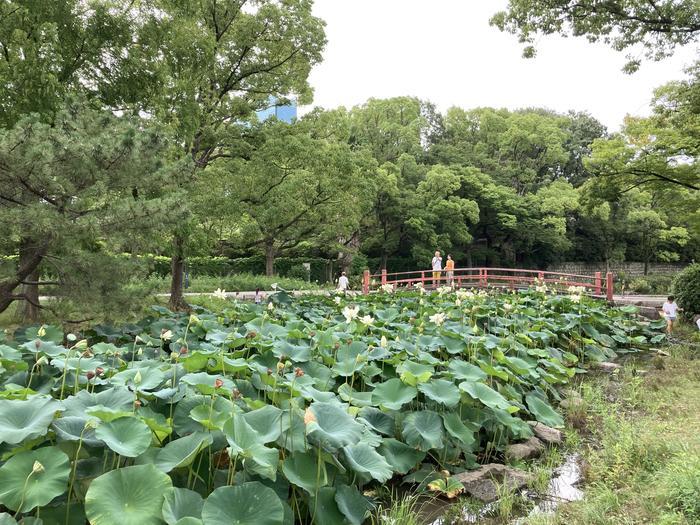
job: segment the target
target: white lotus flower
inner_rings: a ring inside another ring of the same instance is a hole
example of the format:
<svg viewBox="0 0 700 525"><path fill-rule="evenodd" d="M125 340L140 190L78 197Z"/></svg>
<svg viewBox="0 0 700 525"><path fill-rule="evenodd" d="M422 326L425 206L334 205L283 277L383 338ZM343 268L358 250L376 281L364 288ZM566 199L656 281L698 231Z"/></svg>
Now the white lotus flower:
<svg viewBox="0 0 700 525"><path fill-rule="evenodd" d="M366 315L362 317L361 316L360 320L363 324L369 326L373 324L374 323L374 319L369 315Z"/></svg>
<svg viewBox="0 0 700 525"><path fill-rule="evenodd" d="M571 301L575 303L580 303L581 299L581 295L570 295L568 296Z"/></svg>
<svg viewBox="0 0 700 525"><path fill-rule="evenodd" d="M189 320L189 321L191 324L195 324L199 323L200 320L199 319L195 314L191 314Z"/></svg>
<svg viewBox="0 0 700 525"><path fill-rule="evenodd" d="M341 303L341 297L337 296L334 299L335 304L338 305Z"/></svg>
<svg viewBox="0 0 700 525"><path fill-rule="evenodd" d="M429 320L436 325L439 326L443 324L445 320L446 315L442 312L439 312L431 316L429 316Z"/></svg>
<svg viewBox="0 0 700 525"><path fill-rule="evenodd" d="M271 285L271 289L274 291L276 291L278 286L278 283L272 283Z"/></svg>
<svg viewBox="0 0 700 525"><path fill-rule="evenodd" d="M213 292L212 296L218 299L222 299L224 300L227 298L226 293L226 291L220 288L218 288Z"/></svg>
<svg viewBox="0 0 700 525"><path fill-rule="evenodd" d="M45 325L43 325L38 329L37 333L38 337L42 337L46 335L46 332Z"/></svg>
<svg viewBox="0 0 700 525"><path fill-rule="evenodd" d="M545 293L547 292L547 288L546 285L539 285L535 287L536 292Z"/></svg>
<svg viewBox="0 0 700 525"><path fill-rule="evenodd" d="M388 346L388 341L386 337L383 334L380 340L380 347L383 348L387 348Z"/></svg>
<svg viewBox="0 0 700 525"><path fill-rule="evenodd" d="M347 306L343 309L342 313L345 318L347 323L349 323L354 319L356 318L359 312L359 306Z"/></svg>
<svg viewBox="0 0 700 525"><path fill-rule="evenodd" d="M507 303L507 302L503 304L503 308L508 311L512 309L513 307L514 306L510 303Z"/></svg>
<svg viewBox="0 0 700 525"><path fill-rule="evenodd" d="M460 307L462 303L460 299L458 297L455 301L455 305L458 307Z"/></svg>
<svg viewBox="0 0 700 525"><path fill-rule="evenodd" d="M172 331L170 330L163 330L165 331L161 331L161 335L160 336L161 340L166 341L168 341L172 339Z"/></svg>
<svg viewBox="0 0 700 525"><path fill-rule="evenodd" d="M569 285L568 290L571 294L576 294L580 295L584 293L586 291L586 287L584 286L570 286Z"/></svg>
<svg viewBox="0 0 700 525"><path fill-rule="evenodd" d="M394 289L394 287L392 284L388 283L381 286L381 290L386 293L393 293Z"/></svg>
<svg viewBox="0 0 700 525"><path fill-rule="evenodd" d="M438 294L441 296L451 292L452 290L452 288L448 286L442 286L437 289Z"/></svg>
<svg viewBox="0 0 700 525"><path fill-rule="evenodd" d="M274 304L271 302L269 302L267 307L268 311L270 311L274 310Z"/></svg>

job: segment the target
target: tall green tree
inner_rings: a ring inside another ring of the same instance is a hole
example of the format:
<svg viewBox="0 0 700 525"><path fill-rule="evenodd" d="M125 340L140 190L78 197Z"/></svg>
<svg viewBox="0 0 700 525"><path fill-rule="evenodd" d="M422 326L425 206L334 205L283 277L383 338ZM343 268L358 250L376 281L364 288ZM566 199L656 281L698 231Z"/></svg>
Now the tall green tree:
<svg viewBox="0 0 700 525"><path fill-rule="evenodd" d="M164 197L160 189L170 181L187 175L188 167L166 162L174 145L166 133L156 127L144 128L138 119L114 116L108 112L86 108L83 101L78 100L57 111L51 124L44 123L39 115L26 116L10 129L0 130L0 221L4 226L4 241L15 245L20 256L14 273L0 281L0 313L14 301L25 300L34 308L40 307L35 286L42 284L54 287L55 296L66 298L81 295L86 307L92 305L101 312L107 311L111 292L124 283L115 278L117 268L105 268L101 279L96 279L104 260L98 262L102 243L108 243L110 254L122 252L138 253L157 242L164 228L179 221L178 203L183 196L174 193ZM53 276L43 283L39 269L46 262L44 275ZM22 285L35 285L22 293L16 290ZM92 288L91 293L83 293L86 288Z"/></svg>
<svg viewBox="0 0 700 525"><path fill-rule="evenodd" d="M267 275L274 275L274 258L303 244L317 246L320 240L335 243L354 234L366 209L365 202L371 201L369 170L373 165L356 155L346 143L326 138L316 138L308 131L311 123L304 121L290 125L282 122L270 121L261 125L248 155L212 166L207 176L222 189L216 193L224 196L230 207L241 212L241 216L233 219L237 231L232 240L245 249L258 248L265 254Z"/></svg>
<svg viewBox="0 0 700 525"><path fill-rule="evenodd" d="M676 47L696 42L700 33L700 11L696 0L514 0L509 0L506 10L496 13L490 22L501 30L517 35L521 43L527 44L523 56L532 57L535 53L534 42L539 35L559 34L585 37L591 42L601 41L620 51L642 45L647 59L660 60L672 54ZM625 69L629 72L637 70L641 60L629 55Z"/></svg>

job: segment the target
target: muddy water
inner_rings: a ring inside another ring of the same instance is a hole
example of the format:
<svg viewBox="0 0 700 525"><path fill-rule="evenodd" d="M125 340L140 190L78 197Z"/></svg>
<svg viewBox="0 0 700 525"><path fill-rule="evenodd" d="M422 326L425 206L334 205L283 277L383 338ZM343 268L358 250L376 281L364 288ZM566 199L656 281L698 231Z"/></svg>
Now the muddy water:
<svg viewBox="0 0 700 525"><path fill-rule="evenodd" d="M566 458L566 461L559 467L554 472L546 493L542 495L526 494L536 502L529 516L546 513L553 513L560 504L563 503L581 500L585 494L577 486L581 479L580 458L578 454L572 454ZM515 521L515 525L523 523L523 518Z"/></svg>
<svg viewBox="0 0 700 525"><path fill-rule="evenodd" d="M579 500L583 498L584 494L577 486L580 482L582 477L580 465L580 454L573 454L566 457L564 463L555 469L545 494L537 494L527 491L523 494L535 503L528 516L529 517L541 514L553 513L560 504ZM489 522L488 517L496 507L497 502L483 506L478 512L463 512L458 523L480 523ZM440 517L426 521L431 525L452 525ZM525 521L525 516L514 520L513 525L522 525ZM441 511L445 512L447 506L443 506Z"/></svg>

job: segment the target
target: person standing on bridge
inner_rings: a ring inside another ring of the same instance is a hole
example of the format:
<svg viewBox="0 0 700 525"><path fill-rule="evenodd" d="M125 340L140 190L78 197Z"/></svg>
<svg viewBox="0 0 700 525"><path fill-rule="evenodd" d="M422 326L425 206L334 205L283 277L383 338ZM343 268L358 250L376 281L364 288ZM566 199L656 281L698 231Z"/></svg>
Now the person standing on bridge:
<svg viewBox="0 0 700 525"><path fill-rule="evenodd" d="M442 268L442 259L440 251L436 251L434 256L432 260L432 268L433 286L435 287L439 286L439 284Z"/></svg>
<svg viewBox="0 0 700 525"><path fill-rule="evenodd" d="M449 253L447 256L447 261L445 267L446 273L447 285L451 287L454 285L454 261Z"/></svg>

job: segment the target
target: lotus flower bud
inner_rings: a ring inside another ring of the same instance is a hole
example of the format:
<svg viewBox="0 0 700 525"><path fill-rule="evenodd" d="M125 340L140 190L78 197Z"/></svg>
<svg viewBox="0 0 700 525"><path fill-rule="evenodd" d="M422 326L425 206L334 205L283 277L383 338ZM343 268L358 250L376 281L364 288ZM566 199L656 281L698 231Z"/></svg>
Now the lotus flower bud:
<svg viewBox="0 0 700 525"><path fill-rule="evenodd" d="M316 422L317 420L315 414L311 411L310 407L305 410L304 417L304 424L307 425L312 422Z"/></svg>
<svg viewBox="0 0 700 525"><path fill-rule="evenodd" d="M133 379L133 382L136 384L140 384L142 381L142 376L140 371L141 370L137 371Z"/></svg>
<svg viewBox="0 0 700 525"><path fill-rule="evenodd" d="M134 403L135 408L139 408L143 405L142 404L140 400L136 400Z"/></svg>
<svg viewBox="0 0 700 525"><path fill-rule="evenodd" d="M94 378L95 377L95 373L92 371L88 371L86 374L88 380L90 380Z"/></svg>
<svg viewBox="0 0 700 525"><path fill-rule="evenodd" d="M272 375L273 374L273 370L270 368L267 369L267 374L270 375Z"/></svg>
<svg viewBox="0 0 700 525"><path fill-rule="evenodd" d="M234 399L239 399L241 398L241 394L238 388L233 388L232 393L233 400Z"/></svg>
<svg viewBox="0 0 700 525"><path fill-rule="evenodd" d="M32 474L44 472L45 468L44 468L43 464L38 461L34 461L32 469Z"/></svg>
<svg viewBox="0 0 700 525"><path fill-rule="evenodd" d="M300 377L304 376L304 372L301 368L297 367L294 371L296 377Z"/></svg>
<svg viewBox="0 0 700 525"><path fill-rule="evenodd" d="M104 369L102 367L98 367L95 369L95 373L99 376L102 376L104 373Z"/></svg>
<svg viewBox="0 0 700 525"><path fill-rule="evenodd" d="M39 337L43 337L47 334L46 333L45 325L43 325L38 329L37 334Z"/></svg>
<svg viewBox="0 0 700 525"><path fill-rule="evenodd" d="M224 383L222 379L218 378L215 381L215 387L218 388L222 387Z"/></svg>
<svg viewBox="0 0 700 525"><path fill-rule="evenodd" d="M48 358L47 360L46 356L42 356L37 360L36 364L40 366L48 363Z"/></svg>
<svg viewBox="0 0 700 525"><path fill-rule="evenodd" d="M42 342L38 339L34 342L36 350L39 350L42 344Z"/></svg>

